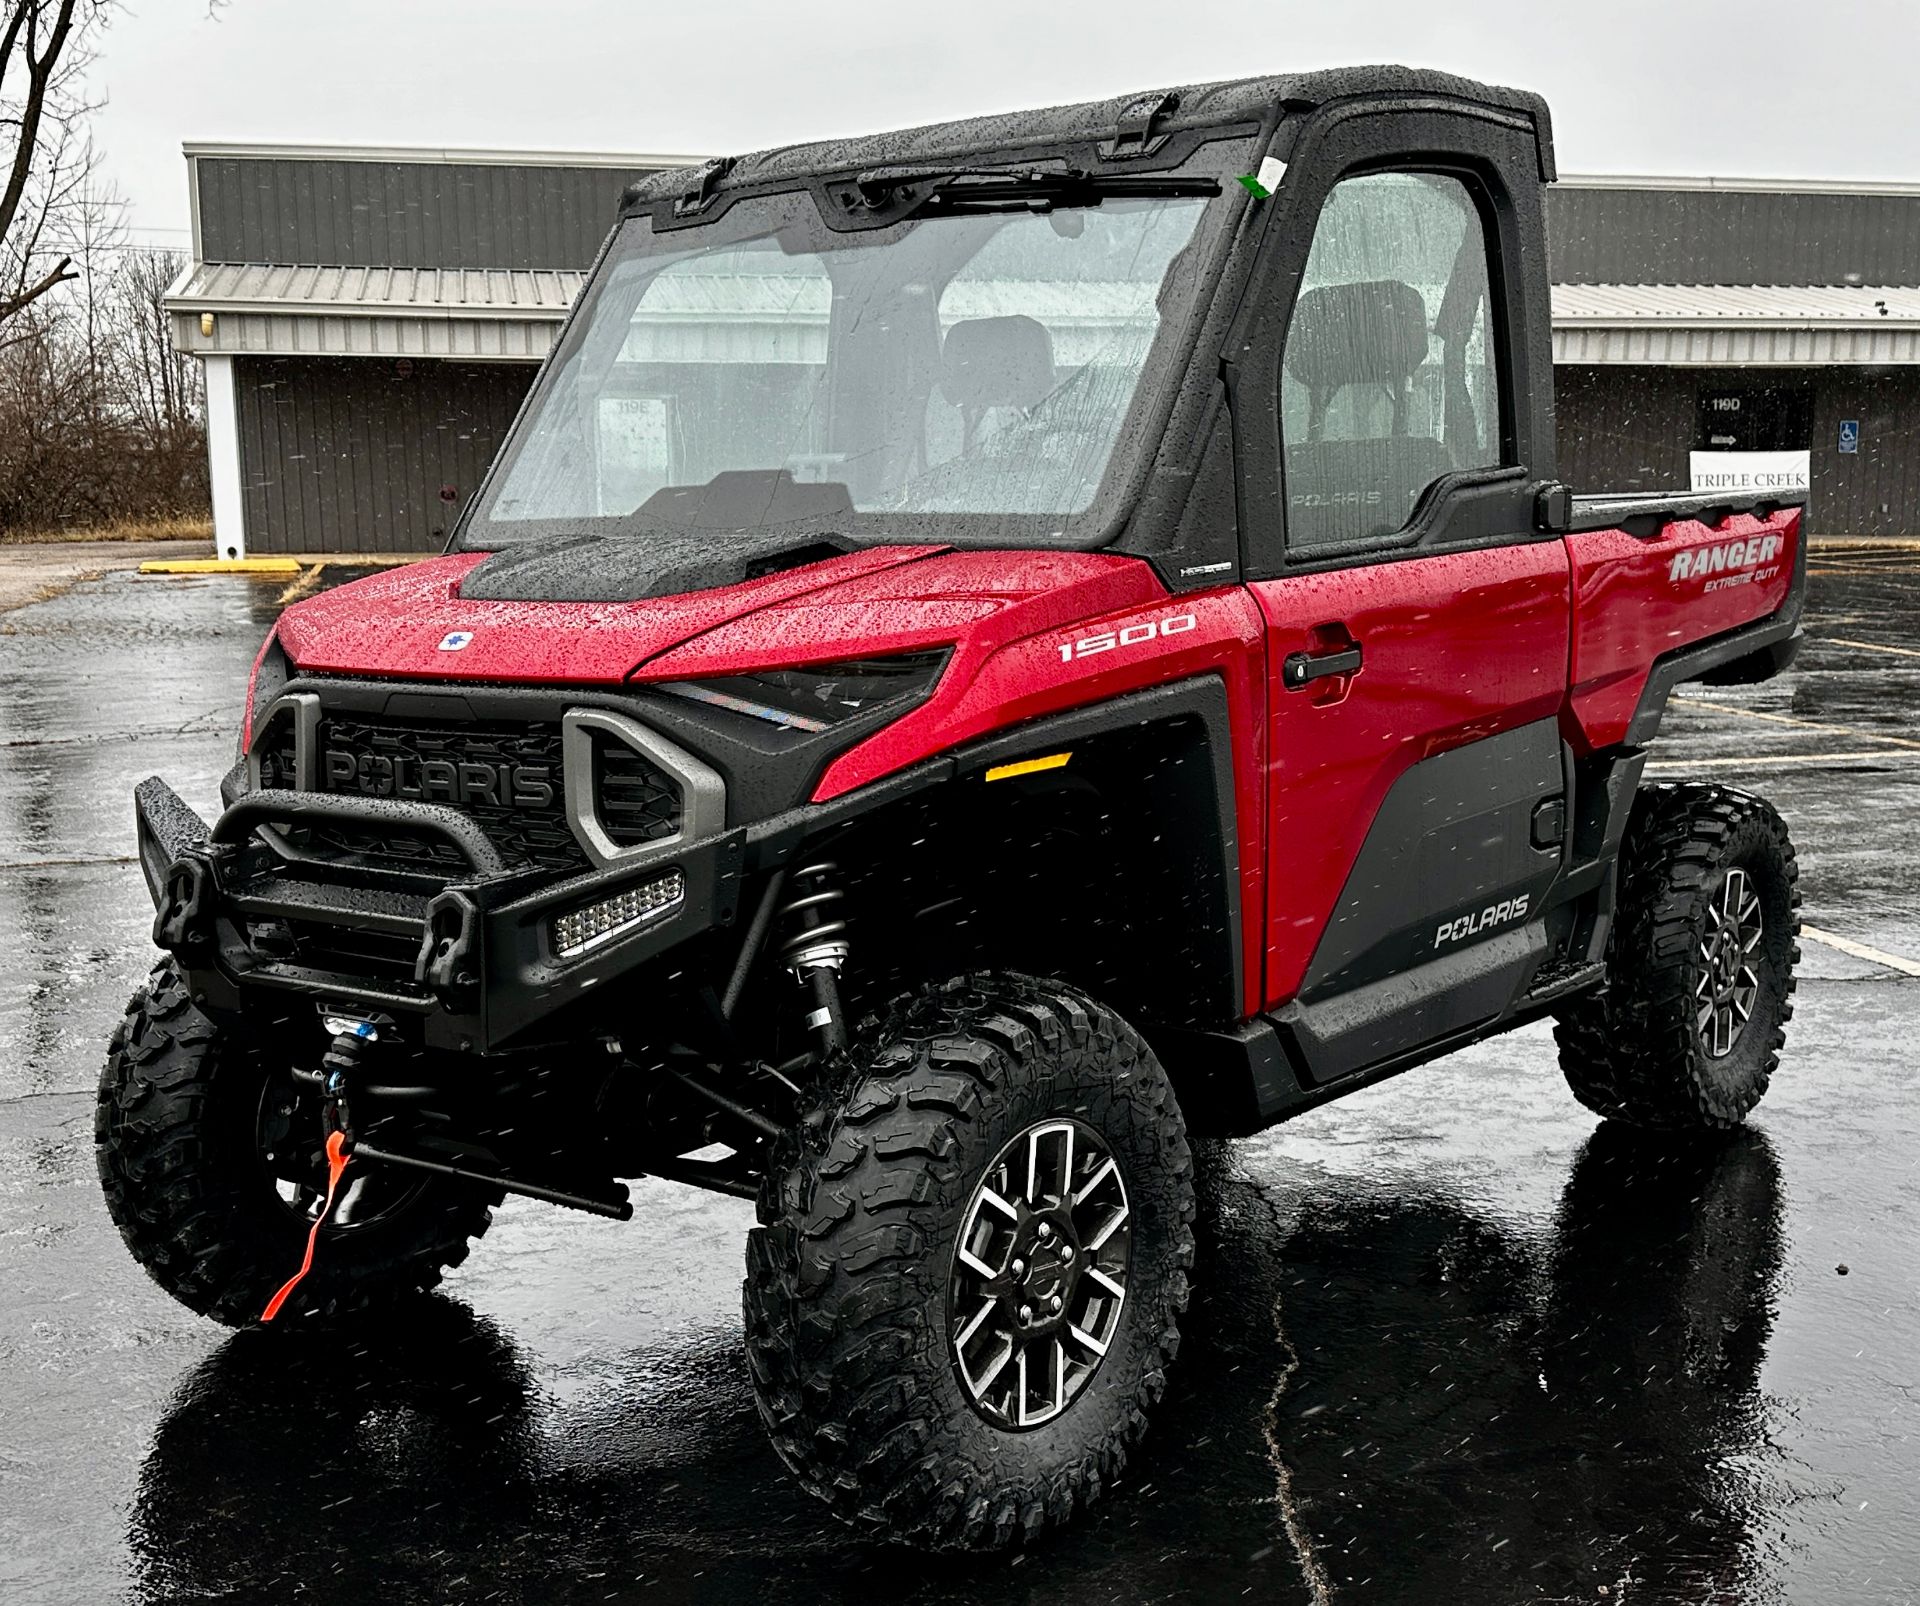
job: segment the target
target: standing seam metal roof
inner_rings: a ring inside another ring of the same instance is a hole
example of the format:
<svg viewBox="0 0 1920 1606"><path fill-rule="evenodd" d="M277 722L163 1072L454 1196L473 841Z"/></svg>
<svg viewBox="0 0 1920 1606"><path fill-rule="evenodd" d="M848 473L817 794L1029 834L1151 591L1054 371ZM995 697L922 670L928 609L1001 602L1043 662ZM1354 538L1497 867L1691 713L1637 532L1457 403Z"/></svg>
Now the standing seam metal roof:
<svg viewBox="0 0 1920 1606"><path fill-rule="evenodd" d="M586 282L584 272L344 268L327 266L211 263L195 266L167 301L179 350L195 353L358 355L535 359L544 356L565 313ZM1553 286L1554 357L1560 364L1657 364L1684 366L1920 363L1920 289L1897 287L1562 285ZM1133 312L1081 284L1025 285L1023 294L1050 307L1053 321L1099 324ZM712 285L687 279L652 310L668 321L695 321L722 309ZM745 281L732 285L723 309L734 319L791 310L792 291ZM211 335L199 328L202 312L216 315Z"/></svg>
<svg viewBox="0 0 1920 1606"><path fill-rule="evenodd" d="M1880 327L1920 321L1920 287L1853 287L1564 284L1552 287L1553 320L1557 326L1641 324L1653 322L1695 325L1709 322L1745 326L1765 323L1791 327L1824 326Z"/></svg>
<svg viewBox="0 0 1920 1606"><path fill-rule="evenodd" d="M189 312L270 308L279 312L350 313L399 316L444 311L467 317L490 316L561 319L585 283L584 270L498 270L229 263L201 263L167 297L171 310Z"/></svg>

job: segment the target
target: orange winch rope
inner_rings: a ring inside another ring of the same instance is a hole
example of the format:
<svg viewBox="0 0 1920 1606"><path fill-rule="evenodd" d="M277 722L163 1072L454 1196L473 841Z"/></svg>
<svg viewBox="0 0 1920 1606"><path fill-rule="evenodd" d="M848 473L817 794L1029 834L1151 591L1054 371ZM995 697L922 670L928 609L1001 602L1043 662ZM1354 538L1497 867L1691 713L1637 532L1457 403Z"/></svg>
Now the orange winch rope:
<svg viewBox="0 0 1920 1606"><path fill-rule="evenodd" d="M311 1269L319 1230L332 1211L340 1179L350 1158L345 1146L345 1134L338 1129L329 1134L326 1145L329 1175L325 1202L309 1233L304 1257L300 1268L270 1299L260 1319L263 1323L272 1321L286 1300Z"/></svg>

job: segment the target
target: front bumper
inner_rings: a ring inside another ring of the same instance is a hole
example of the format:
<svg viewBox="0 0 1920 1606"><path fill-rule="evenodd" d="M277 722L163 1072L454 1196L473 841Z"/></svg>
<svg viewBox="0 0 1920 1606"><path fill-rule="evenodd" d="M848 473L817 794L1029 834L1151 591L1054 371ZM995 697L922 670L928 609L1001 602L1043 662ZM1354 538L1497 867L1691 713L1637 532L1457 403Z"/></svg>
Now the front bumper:
<svg viewBox="0 0 1920 1606"><path fill-rule="evenodd" d="M669 841L610 866L558 878L552 870L511 869L466 815L441 805L287 790L252 791L235 799L211 827L156 776L135 788L139 862L156 906L154 942L176 956L203 1008L228 1011L284 1005L289 995L344 1012L382 1011L425 1046L483 1054L539 1040L541 1025L603 985L699 934L734 922L746 832L738 827L691 841ZM324 820L403 828L450 843L466 862L451 878L347 868L301 857L282 830ZM638 923L604 934L570 957L560 951L555 921L624 895L634 895L621 907L650 909ZM318 965L302 954L317 941L334 955L364 946L379 962ZM677 897L662 899L677 874Z"/></svg>

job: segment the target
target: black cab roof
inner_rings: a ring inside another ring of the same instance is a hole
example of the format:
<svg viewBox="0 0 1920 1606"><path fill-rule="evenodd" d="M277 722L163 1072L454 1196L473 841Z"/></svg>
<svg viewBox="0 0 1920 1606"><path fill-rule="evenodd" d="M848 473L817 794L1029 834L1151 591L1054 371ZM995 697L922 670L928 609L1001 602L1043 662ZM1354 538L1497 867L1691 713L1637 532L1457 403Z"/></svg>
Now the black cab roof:
<svg viewBox="0 0 1920 1606"><path fill-rule="evenodd" d="M705 192L771 185L821 174L854 172L881 166L950 163L984 152L1010 152L1113 139L1131 124L1137 130L1145 119L1153 139L1198 129L1274 119L1285 112L1359 96L1444 97L1495 107L1529 118L1535 129L1542 181L1554 179L1550 118L1545 101L1533 92L1485 84L1435 70L1379 65L1220 81L1058 106L990 115L848 138L772 148L697 168L663 169L628 188L621 210L636 210L685 195L697 184Z"/></svg>

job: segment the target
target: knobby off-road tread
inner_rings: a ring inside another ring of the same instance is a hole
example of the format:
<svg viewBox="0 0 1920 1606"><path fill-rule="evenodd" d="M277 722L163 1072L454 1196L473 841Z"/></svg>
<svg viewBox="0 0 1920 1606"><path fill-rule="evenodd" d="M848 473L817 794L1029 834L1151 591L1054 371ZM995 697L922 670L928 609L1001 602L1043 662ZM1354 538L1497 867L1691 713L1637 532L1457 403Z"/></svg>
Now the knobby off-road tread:
<svg viewBox="0 0 1920 1606"><path fill-rule="evenodd" d="M1701 783L1677 782L1642 786L1620 852L1616 918L1609 944L1609 985L1603 993L1577 1000L1561 1012L1555 1030L1561 1066L1575 1097L1596 1113L1643 1126L1733 1128L1765 1094L1784 1043L1784 1024L1792 1017L1800 901L1795 852L1784 823L1768 802L1739 790ZM1741 1039L1723 1060L1708 1058L1695 1031L1692 985L1713 891L1723 870L1736 864L1748 870L1760 892L1765 930L1763 948L1772 972Z"/></svg>
<svg viewBox="0 0 1920 1606"><path fill-rule="evenodd" d="M279 1203L251 1153L262 1074L245 1046L195 1008L176 966L169 959L156 966L112 1034L95 1108L96 1160L110 1214L135 1258L164 1289L195 1311L236 1327L255 1322L270 1295L298 1268L307 1226ZM338 1314L437 1285L444 1270L459 1264L490 1223L493 1195L435 1179L396 1218L335 1235L324 1230L312 1272L284 1308L280 1319Z"/></svg>
<svg viewBox="0 0 1920 1606"><path fill-rule="evenodd" d="M1094 1501L1119 1475L1165 1387L1194 1258L1192 1159L1170 1083L1142 1039L1113 1012L1061 985L1003 973L946 983L902 1002L864 1029L847 1065L769 1171L749 1245L744 1297L749 1360L761 1414L780 1456L804 1485L857 1527L947 1549L996 1549L1028 1539ZM1121 1323L1103 1367L1066 1412L1043 1429L1013 1434L979 1418L956 1381L946 1325L953 1236L972 1188L1009 1133L1049 1113L1077 1116L1124 1151L1136 1246Z"/></svg>

